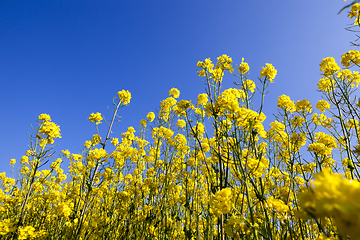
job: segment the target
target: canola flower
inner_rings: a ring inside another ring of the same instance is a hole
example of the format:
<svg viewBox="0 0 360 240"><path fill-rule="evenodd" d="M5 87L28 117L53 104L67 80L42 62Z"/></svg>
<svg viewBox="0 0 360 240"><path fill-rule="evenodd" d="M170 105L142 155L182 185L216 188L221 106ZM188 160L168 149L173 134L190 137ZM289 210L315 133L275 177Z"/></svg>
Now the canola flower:
<svg viewBox="0 0 360 240"><path fill-rule="evenodd" d="M262 68L260 73L261 77L264 77L270 80L270 82L274 82L273 81L277 74L277 70L274 68L272 64L268 63L266 63L266 67L264 67Z"/></svg>
<svg viewBox="0 0 360 240"><path fill-rule="evenodd" d="M312 181L312 186L311 191L301 193L299 196L300 205L302 212L299 212L299 215L306 218L317 217L317 218L330 217L334 219L338 228L339 233L344 237L349 236L353 239L360 239L360 225L359 216L360 205L357 200L360 195L360 182L356 180L343 179L339 174L336 174L326 167L323 171L314 175L316 181Z"/></svg>

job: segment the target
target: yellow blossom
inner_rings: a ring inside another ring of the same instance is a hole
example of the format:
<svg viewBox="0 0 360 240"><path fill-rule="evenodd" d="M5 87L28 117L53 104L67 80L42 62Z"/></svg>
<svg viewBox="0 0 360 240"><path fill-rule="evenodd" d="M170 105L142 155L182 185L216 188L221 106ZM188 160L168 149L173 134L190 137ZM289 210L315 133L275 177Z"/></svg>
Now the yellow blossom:
<svg viewBox="0 0 360 240"><path fill-rule="evenodd" d="M122 105L128 105L130 102L131 97L131 93L129 91L125 90L122 90L118 92L118 96L119 100Z"/></svg>
<svg viewBox="0 0 360 240"><path fill-rule="evenodd" d="M273 80L276 76L277 75L277 71L273 66L272 64L266 63L266 67L262 67L261 71L260 73L261 77L265 77L271 81L269 82L273 82Z"/></svg>
<svg viewBox="0 0 360 240"><path fill-rule="evenodd" d="M331 57L326 57L328 58L324 58L320 64L320 70L323 71L323 75L326 77L332 77L336 72L340 70L340 68L335 61L335 59Z"/></svg>
<svg viewBox="0 0 360 240"><path fill-rule="evenodd" d="M199 94L197 98L197 106L196 104L197 108L199 105L205 105L208 101L208 95L205 93L201 94Z"/></svg>
<svg viewBox="0 0 360 240"><path fill-rule="evenodd" d="M102 114L98 112L96 113L91 113L88 120L89 120L93 123L94 122L96 122L96 125L100 124L103 119L101 115Z"/></svg>
<svg viewBox="0 0 360 240"><path fill-rule="evenodd" d="M151 122L154 120L155 116L155 114L153 112L149 112L147 115L147 119L150 123Z"/></svg>
<svg viewBox="0 0 360 240"><path fill-rule="evenodd" d="M244 74L249 71L249 67L248 63L244 62L244 58L242 58L242 61L240 65L239 66L239 72L242 74Z"/></svg>
<svg viewBox="0 0 360 240"><path fill-rule="evenodd" d="M321 112L325 112L325 109L330 109L330 104L325 100L319 100L316 105L316 108L320 110Z"/></svg>
<svg viewBox="0 0 360 240"><path fill-rule="evenodd" d="M296 108L294 102L295 101L291 101L289 96L285 95L283 95L279 97L277 102L277 106L280 108L285 109L283 110L290 111L292 113L294 112Z"/></svg>
<svg viewBox="0 0 360 240"><path fill-rule="evenodd" d="M47 122L51 121L51 117L47 114L40 114L38 118L41 122L42 120L46 122Z"/></svg>

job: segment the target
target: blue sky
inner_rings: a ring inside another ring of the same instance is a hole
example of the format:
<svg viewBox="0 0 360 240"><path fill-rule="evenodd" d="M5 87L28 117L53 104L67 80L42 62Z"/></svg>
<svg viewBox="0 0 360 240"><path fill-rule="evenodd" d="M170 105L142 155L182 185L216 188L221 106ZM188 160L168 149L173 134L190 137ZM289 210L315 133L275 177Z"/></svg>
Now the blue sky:
<svg viewBox="0 0 360 240"><path fill-rule="evenodd" d="M234 63L239 64L243 56L250 66L250 78L256 80L264 63L272 63L279 72L274 84L270 85L264 111L270 121L276 110L277 97L286 93L293 100L309 99L314 105L321 97L316 88L320 76L319 63L325 57L332 56L339 62L341 55L352 48L349 42L355 39L355 35L343 29L351 22L344 12L337 16L337 12L346 4L340 0L249 1L235 0L182 1L166 0L101 1L91 0L34 1L30 0L22 1L0 1L0 108L2 117L0 127L0 172L10 172L9 161L12 157L18 161L28 148L31 125L36 126L35 120L40 113L48 113L61 128L62 139L56 139L57 149L68 149L74 153L79 153L83 143L95 133L95 127L87 120L91 112L100 112L110 119L111 113L107 109L118 91L125 89L132 93L132 103L120 111L123 120L114 126L112 137L117 137L130 126L137 128L139 122L150 111L157 110L161 100L167 97L169 89L176 86L181 92L180 98L195 101L198 94L205 92L202 80L196 73L196 63L207 58L216 59L219 55L227 54L233 58ZM233 77L227 73L224 80L224 88L233 87ZM106 131L105 124L101 130L104 138Z"/></svg>

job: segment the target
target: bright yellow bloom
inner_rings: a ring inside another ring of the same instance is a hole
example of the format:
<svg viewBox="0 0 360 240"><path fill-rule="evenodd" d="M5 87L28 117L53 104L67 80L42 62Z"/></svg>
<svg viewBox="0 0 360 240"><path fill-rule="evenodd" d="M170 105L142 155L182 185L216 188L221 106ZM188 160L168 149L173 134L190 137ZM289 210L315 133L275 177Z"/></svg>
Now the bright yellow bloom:
<svg viewBox="0 0 360 240"><path fill-rule="evenodd" d="M233 70L231 63L232 63L232 58L226 55L226 54L222 54L224 55L218 57L217 59L218 61L215 68L217 69L221 69L223 71L227 70L231 73Z"/></svg>
<svg viewBox="0 0 360 240"><path fill-rule="evenodd" d="M306 144L306 135L302 133L294 133L296 132L292 133L290 140L291 143L298 149Z"/></svg>
<svg viewBox="0 0 360 240"><path fill-rule="evenodd" d="M44 120L46 122L51 121L51 117L47 114L40 114L38 118L40 121Z"/></svg>
<svg viewBox="0 0 360 240"><path fill-rule="evenodd" d="M19 227L19 235L18 239L24 239L33 238L35 234L35 228L31 226L27 226L25 227Z"/></svg>
<svg viewBox="0 0 360 240"><path fill-rule="evenodd" d="M277 102L277 106L280 108L285 109L283 110L290 111L292 113L294 112L296 108L294 102L295 101L291 101L290 97L286 95L283 95L279 97Z"/></svg>
<svg viewBox="0 0 360 240"><path fill-rule="evenodd" d="M316 112L314 115L313 113L312 119L313 123L317 125L321 125L327 128L330 128L332 123L334 122L334 120L330 118L327 118L326 115L322 114L318 115Z"/></svg>
<svg viewBox="0 0 360 240"><path fill-rule="evenodd" d="M355 129L357 127L359 130L359 122L355 119L349 119L348 121L347 119L346 127L349 129Z"/></svg>
<svg viewBox="0 0 360 240"><path fill-rule="evenodd" d="M174 88L172 88L169 92L169 96L173 96L174 98L178 98L180 94L180 91L178 89Z"/></svg>
<svg viewBox="0 0 360 240"><path fill-rule="evenodd" d="M310 103L307 99L305 99L300 101L298 100L295 105L297 113L298 112L304 112L311 113L312 111L312 107Z"/></svg>
<svg viewBox="0 0 360 240"><path fill-rule="evenodd" d="M153 112L149 112L147 115L147 119L150 123L151 122L155 119L155 114Z"/></svg>
<svg viewBox="0 0 360 240"><path fill-rule="evenodd" d="M269 208L271 208L281 213L289 211L289 207L281 200L280 199L276 199L272 196L271 196L266 199L266 202Z"/></svg>
<svg viewBox="0 0 360 240"><path fill-rule="evenodd" d="M130 102L131 97L131 93L129 91L125 90L122 90L118 92L118 96L119 100L122 105L128 105Z"/></svg>
<svg viewBox="0 0 360 240"><path fill-rule="evenodd" d="M341 56L341 62L344 67L349 67L354 64L360 64L360 52L356 50L351 50L345 53Z"/></svg>
<svg viewBox="0 0 360 240"><path fill-rule="evenodd" d="M276 76L277 75L277 71L273 66L272 64L266 63L266 67L262 67L261 71L260 73L261 77L265 77L269 79L271 83L272 81L273 83L273 80Z"/></svg>
<svg viewBox="0 0 360 240"><path fill-rule="evenodd" d="M224 75L224 71L220 68L216 68L214 69L210 69L209 71L211 74L210 78L214 80L217 84L217 82L222 82L222 79Z"/></svg>
<svg viewBox="0 0 360 240"><path fill-rule="evenodd" d="M112 145L115 146L119 144L119 142L118 138L113 138L111 141Z"/></svg>
<svg viewBox="0 0 360 240"><path fill-rule="evenodd" d="M176 124L178 127L183 128L186 126L186 122L182 119L178 119L177 123Z"/></svg>
<svg viewBox="0 0 360 240"><path fill-rule="evenodd" d="M239 66L239 72L242 74L244 74L249 71L249 67L248 63L244 62L244 58L242 58L242 61L240 65Z"/></svg>
<svg viewBox="0 0 360 240"><path fill-rule="evenodd" d="M88 158L92 160L98 160L102 158L106 158L108 156L106 152L103 148L96 148L94 149L89 151L89 155Z"/></svg>
<svg viewBox="0 0 360 240"><path fill-rule="evenodd" d="M182 116L186 116L185 115L186 110L190 109L194 109L194 107L192 103L191 102L191 101L186 100L182 100L177 103L176 108L173 109L176 110L176 113Z"/></svg>
<svg viewBox="0 0 360 240"><path fill-rule="evenodd" d="M332 77L336 72L340 70L340 68L335 61L336 60L332 57L327 57L322 60L320 64L320 71L324 71L323 72L322 76L323 74L326 77Z"/></svg>
<svg viewBox="0 0 360 240"><path fill-rule="evenodd" d="M285 125L283 123L276 121L271 123L270 122L271 130L274 130L276 132L280 132L285 130Z"/></svg>
<svg viewBox="0 0 360 240"><path fill-rule="evenodd" d="M92 145L96 145L100 143L101 138L98 134L94 134L91 140Z"/></svg>
<svg viewBox="0 0 360 240"><path fill-rule="evenodd" d="M245 79L242 89L245 90L250 90L251 92L255 92L254 91L256 87L255 83L251 80L247 79L246 81Z"/></svg>
<svg viewBox="0 0 360 240"><path fill-rule="evenodd" d="M52 140L54 138L61 138L60 131L60 127L54 123L52 122L43 122L40 127L39 129L39 133L42 133L48 136L48 138Z"/></svg>
<svg viewBox="0 0 360 240"><path fill-rule="evenodd" d="M14 230L14 226L12 225L14 225L11 220L12 219L3 219L5 220L0 220L0 235L4 236L5 235Z"/></svg>
<svg viewBox="0 0 360 240"><path fill-rule="evenodd" d="M230 188L225 188L220 191L221 192L216 192L215 196L213 196L210 200L210 204L211 208L210 211L211 212L216 216L218 216L224 213L230 213L232 207L231 196L232 198L232 193Z"/></svg>
<svg viewBox="0 0 360 240"><path fill-rule="evenodd" d="M201 94L199 94L197 98L197 106L196 104L197 108L199 105L205 105L208 101L208 95L205 93Z"/></svg>
<svg viewBox="0 0 360 240"><path fill-rule="evenodd" d="M96 122L96 125L100 124L103 119L101 115L102 114L98 112L96 113L91 113L88 120L89 120L93 123L94 122Z"/></svg>
<svg viewBox="0 0 360 240"><path fill-rule="evenodd" d="M16 160L14 159L10 159L10 165L14 165L16 162Z"/></svg>
<svg viewBox="0 0 360 240"><path fill-rule="evenodd" d="M26 155L22 156L20 163L22 164L27 163L28 165L28 158L29 160L28 156L24 156Z"/></svg>
<svg viewBox="0 0 360 240"><path fill-rule="evenodd" d="M325 77L325 78L320 79L318 84L316 85L318 85L318 89L326 92L330 92L335 82L335 80L334 79Z"/></svg>
<svg viewBox="0 0 360 240"><path fill-rule="evenodd" d="M176 99L172 97L169 97L160 102L162 103L160 105L161 108L159 112L159 117L164 120L167 121L169 117L172 108L177 102L177 100Z"/></svg>
<svg viewBox="0 0 360 240"><path fill-rule="evenodd" d="M359 21L360 13L360 4L358 3L354 3L356 4L353 4L348 15L348 17L352 18L356 17L356 19L354 23L354 25L359 25L360 19Z"/></svg>
<svg viewBox="0 0 360 240"><path fill-rule="evenodd" d="M331 155L331 152L333 148L337 148L337 144L335 139L333 137L322 132L315 133L317 142L311 143L309 146L307 151L312 151L317 154L323 156L327 156Z"/></svg>
<svg viewBox="0 0 360 240"><path fill-rule="evenodd" d="M84 144L86 148L90 148L92 146L92 142L90 141L85 141L85 144Z"/></svg>
<svg viewBox="0 0 360 240"><path fill-rule="evenodd" d="M299 194L299 203L303 210L307 213L317 218L320 217L333 217L340 233L343 236L349 235L353 239L360 239L360 204L358 200L360 197L360 183L356 180L342 179L339 174L335 174L326 167L322 172L314 175L315 179L312 183L311 191ZM311 218L308 214L307 218ZM304 214L302 217L306 217Z"/></svg>
<svg viewBox="0 0 360 240"><path fill-rule="evenodd" d="M208 69L212 69L214 65L213 65L211 60L208 58L204 60L204 62L199 61L197 64L198 67L201 68Z"/></svg>
<svg viewBox="0 0 360 240"><path fill-rule="evenodd" d="M325 100L319 100L317 103L316 108L320 110L321 112L325 112L325 109L330 109L330 104Z"/></svg>

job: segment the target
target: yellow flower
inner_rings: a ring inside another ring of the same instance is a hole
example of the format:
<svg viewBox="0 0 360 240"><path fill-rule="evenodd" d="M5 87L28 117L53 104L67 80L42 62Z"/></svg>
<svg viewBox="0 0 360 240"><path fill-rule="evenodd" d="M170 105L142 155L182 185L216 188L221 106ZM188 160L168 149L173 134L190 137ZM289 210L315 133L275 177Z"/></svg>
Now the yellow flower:
<svg viewBox="0 0 360 240"><path fill-rule="evenodd" d="M239 72L242 74L244 74L249 71L249 67L248 63L244 62L244 58L242 58L242 61L240 65L239 66Z"/></svg>
<svg viewBox="0 0 360 240"><path fill-rule="evenodd" d="M204 60L204 62L199 61L197 64L198 67L201 68L208 69L208 70L213 68L214 65L213 65L211 60L208 58Z"/></svg>
<svg viewBox="0 0 360 240"><path fill-rule="evenodd" d="M359 122L355 119L349 119L348 121L347 119L346 127L350 129L354 128L355 129L358 125L359 127Z"/></svg>
<svg viewBox="0 0 360 240"><path fill-rule="evenodd" d="M1 236L8 234L10 232L14 231L14 225L12 221L10 220L12 219L3 219L5 220L0 220L0 236L3 235Z"/></svg>
<svg viewBox="0 0 360 240"><path fill-rule="evenodd" d="M178 127L183 128L186 126L186 122L182 119L178 119L177 123L176 124Z"/></svg>
<svg viewBox="0 0 360 240"><path fill-rule="evenodd" d="M198 105L205 105L208 101L208 95L205 93L201 94L199 94L197 98L197 102L198 102L196 106L198 107Z"/></svg>
<svg viewBox="0 0 360 240"><path fill-rule="evenodd" d="M340 68L335 61L336 60L332 57L326 57L328 58L324 58L320 64L320 71L324 71L323 72L322 76L323 74L326 77L332 77L336 72L340 70Z"/></svg>
<svg viewBox="0 0 360 240"><path fill-rule="evenodd" d="M231 198L232 194L231 189L229 188L225 188L220 191L221 192L216 192L215 196L211 197L210 202L210 212L211 212L216 216L218 216L224 213L230 213L232 206Z"/></svg>
<svg viewBox="0 0 360 240"><path fill-rule="evenodd" d="M118 96L120 103L124 105L128 105L130 102L131 97L131 93L129 91L123 90L118 92Z"/></svg>
<svg viewBox="0 0 360 240"><path fill-rule="evenodd" d="M353 4L348 15L348 17L352 18L356 17L355 23L353 24L358 25L359 25L360 8L360 4L358 3L354 3L356 4Z"/></svg>
<svg viewBox="0 0 360 240"><path fill-rule="evenodd" d="M22 164L26 164L24 163L28 164L28 158L29 160L28 156L24 156L26 155L22 156L20 163Z"/></svg>
<svg viewBox="0 0 360 240"><path fill-rule="evenodd" d="M18 239L24 239L33 238L35 234L34 231L35 233L35 228L31 226L27 226L25 227L19 227L19 234Z"/></svg>
<svg viewBox="0 0 360 240"><path fill-rule="evenodd" d="M16 160L14 159L10 159L10 165L14 165L16 162Z"/></svg>
<svg viewBox="0 0 360 240"><path fill-rule="evenodd" d="M281 200L280 199L276 199L272 196L269 196L266 200L266 202L269 208L275 209L276 211L281 213L289 211L289 207Z"/></svg>
<svg viewBox="0 0 360 240"><path fill-rule="evenodd" d="M180 94L180 91L178 89L174 88L172 88L169 92L169 96L173 96L174 98L178 98Z"/></svg>
<svg viewBox="0 0 360 240"><path fill-rule="evenodd" d="M330 104L325 100L319 100L317 103L316 108L320 110L321 112L325 112L325 109L330 109Z"/></svg>
<svg viewBox="0 0 360 240"><path fill-rule="evenodd" d="M147 115L147 119L150 123L151 122L154 120L155 116L155 114L153 112L149 112Z"/></svg>
<svg viewBox="0 0 360 240"><path fill-rule="evenodd" d="M278 98L277 106L287 111L290 111L292 113L294 112L296 108L294 102L295 101L291 101L289 96L285 95L283 95Z"/></svg>
<svg viewBox="0 0 360 240"><path fill-rule="evenodd" d="M119 144L119 142L118 138L113 138L111 141L112 145L115 146Z"/></svg>
<svg viewBox="0 0 360 240"><path fill-rule="evenodd" d="M43 122L40 127L39 129L39 133L42 133L46 135L51 139L56 138L61 138L60 131L60 127L54 123L52 122Z"/></svg>
<svg viewBox="0 0 360 240"><path fill-rule="evenodd" d="M226 54L222 54L224 55L218 57L217 59L218 61L215 68L217 69L221 69L223 71L227 70L231 73L233 70L231 63L232 63L232 58L226 55Z"/></svg>
<svg viewBox="0 0 360 240"><path fill-rule="evenodd" d="M300 101L298 100L295 105L297 113L298 112L306 112L311 113L312 111L312 107L310 103L307 99L305 99Z"/></svg>
<svg viewBox="0 0 360 240"><path fill-rule="evenodd" d="M85 141L85 144L84 144L86 148L90 148L92 146L92 142L90 141Z"/></svg>
<svg viewBox="0 0 360 240"><path fill-rule="evenodd" d="M246 91L246 90L250 90L251 92L255 92L254 91L256 87L255 83L251 80L247 79L246 81L245 79L242 89Z"/></svg>
<svg viewBox="0 0 360 240"><path fill-rule="evenodd" d="M334 174L330 169L326 168L323 171L314 175L315 181L312 182L311 191L305 192L299 194L299 204L305 212L317 218L320 217L333 217L338 228L339 233L343 236L349 235L353 239L359 239L360 233L360 205L358 201L360 197L360 183L356 180L342 179L339 174Z"/></svg>
<svg viewBox="0 0 360 240"><path fill-rule="evenodd" d="M348 52L344 53L341 57L341 62L344 67L348 67L354 64L360 64L360 52L356 50L351 50Z"/></svg>
<svg viewBox="0 0 360 240"><path fill-rule="evenodd" d="M102 158L106 158L108 156L105 150L101 148L96 148L94 149L89 151L89 155L88 158L92 160L98 160Z"/></svg>
<svg viewBox="0 0 360 240"><path fill-rule="evenodd" d="M103 119L101 115L102 114L98 112L96 113L91 113L88 119L89 120L93 123L94 122L96 122L96 125L100 124Z"/></svg>
<svg viewBox="0 0 360 240"><path fill-rule="evenodd" d="M94 134L91 140L92 145L96 145L100 143L101 138L98 134Z"/></svg>
<svg viewBox="0 0 360 240"><path fill-rule="evenodd" d="M182 116L185 116L186 110L190 109L194 109L194 107L192 103L191 102L191 101L186 100L182 100L178 102L176 106L176 113Z"/></svg>
<svg viewBox="0 0 360 240"><path fill-rule="evenodd" d="M318 89L326 92L330 92L333 85L334 85L335 81L334 79L325 77L325 78L320 79L318 84L316 85L318 85Z"/></svg>
<svg viewBox="0 0 360 240"><path fill-rule="evenodd" d="M274 130L276 132L280 132L285 130L285 125L283 123L276 121L271 123L270 122L271 130Z"/></svg>
<svg viewBox="0 0 360 240"><path fill-rule="evenodd" d="M211 74L210 78L214 80L217 84L217 82L222 82L222 79L224 75L224 71L220 68L216 68L214 69L210 69L209 71Z"/></svg>
<svg viewBox="0 0 360 240"><path fill-rule="evenodd" d="M266 67L262 67L261 71L260 73L261 77L265 77L269 79L271 83L272 81L273 83L273 80L276 76L277 75L277 71L273 66L272 64L266 63Z"/></svg>
<svg viewBox="0 0 360 240"><path fill-rule="evenodd" d="M38 118L40 121L44 120L46 122L51 121L51 117L47 114L40 114Z"/></svg>
<svg viewBox="0 0 360 240"><path fill-rule="evenodd" d="M326 156L331 155L331 152L333 148L337 148L337 144L335 139L333 137L322 132L317 132L319 133L315 133L316 139L318 141L310 144L307 151L312 151L317 154L319 155Z"/></svg>
<svg viewBox="0 0 360 240"><path fill-rule="evenodd" d="M70 155L70 151L68 150L62 150L61 153L68 157Z"/></svg>

